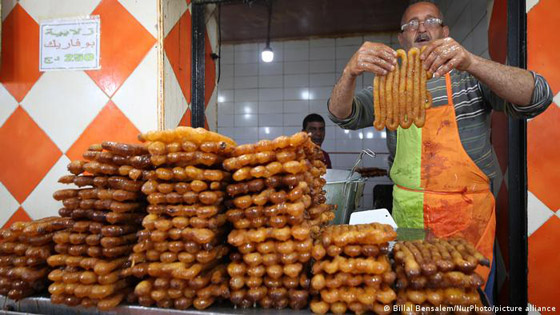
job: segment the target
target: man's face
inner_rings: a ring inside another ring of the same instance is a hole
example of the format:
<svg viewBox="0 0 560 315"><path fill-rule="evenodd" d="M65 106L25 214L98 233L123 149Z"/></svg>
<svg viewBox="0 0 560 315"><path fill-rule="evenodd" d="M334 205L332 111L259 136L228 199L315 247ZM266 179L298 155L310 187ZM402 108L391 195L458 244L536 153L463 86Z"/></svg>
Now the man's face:
<svg viewBox="0 0 560 315"><path fill-rule="evenodd" d="M321 146L325 136L325 124L322 122L309 122L306 127L304 131L311 134L311 138L313 142L319 146Z"/></svg>
<svg viewBox="0 0 560 315"><path fill-rule="evenodd" d="M431 41L447 37L449 34L449 30L447 26L439 26L426 27L423 23L419 23L418 30L404 30L398 35L399 42L404 49L408 50L413 47L421 48L421 47L426 45ZM401 24L406 24L413 20L416 20L422 22L429 18L442 18L438 8L434 4L427 2L421 2L410 6L408 8L405 12L402 19Z"/></svg>

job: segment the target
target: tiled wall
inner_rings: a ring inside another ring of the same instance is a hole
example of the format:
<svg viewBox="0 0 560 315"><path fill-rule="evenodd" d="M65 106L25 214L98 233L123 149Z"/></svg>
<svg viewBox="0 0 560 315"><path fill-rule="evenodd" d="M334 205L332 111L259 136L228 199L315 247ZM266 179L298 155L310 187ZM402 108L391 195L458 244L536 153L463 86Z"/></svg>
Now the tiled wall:
<svg viewBox="0 0 560 315"><path fill-rule="evenodd" d="M136 142L138 133L161 128L174 128L179 124L190 125L190 112L187 108L190 101L190 15L191 5L189 0L2 0L2 59L0 70L0 146L10 154L0 154L0 227L17 220L35 219L56 214L61 205L52 198L53 192L64 187L56 182L60 176L67 173L66 166L72 160L81 158L81 154L91 144L107 140L129 142ZM100 15L101 25L101 69L93 71L77 71L39 72L39 22L44 19L85 16ZM206 113L208 125L215 129L216 105L215 63L208 57L206 61ZM212 6L208 6L206 48L207 56L217 48L217 30ZM162 26L158 15L161 11L163 15Z"/></svg>
<svg viewBox="0 0 560 315"><path fill-rule="evenodd" d="M557 184L560 177L560 152L557 143L560 138L560 129L556 126L560 120L560 63L557 52L560 45L560 33L555 30L560 19L560 2L555 0L527 1L528 20L527 25L527 34L528 68L542 74L548 81L555 95L553 104L543 113L527 123L528 205L529 262L529 302L534 305L542 307L556 307L557 312L560 308L560 301L558 297L558 283L560 283L560 254L557 249L557 243L560 238L560 197L558 193Z"/></svg>
<svg viewBox="0 0 560 315"><path fill-rule="evenodd" d="M378 132L372 127L357 131L342 130L328 119L326 103L335 84L347 62L364 41L382 42L394 48L400 48L396 33L378 33L365 36L338 38L326 38L292 41L272 42L271 46L274 52L274 61L266 64L260 60L260 51L264 48L264 44L250 43L246 44L226 45L222 46L221 75L218 85L218 131L231 136L239 143L246 143L300 131L303 118L310 113L319 113L326 119L326 136L322 148L330 153L334 168L347 169L352 167L360 150L368 148L379 154L374 160L366 157L364 165L388 168L387 158L388 154L384 132ZM449 5L449 1L443 1L441 7L444 13L449 15L451 35L468 49L479 55L488 56L487 41L487 0L477 1L468 6L466 1L452 1L453 5ZM372 191L375 183L372 179L365 187L362 207L370 208L372 204ZM365 74L357 79L356 91L371 85L373 78L372 74ZM388 178L375 180L384 183L390 182Z"/></svg>

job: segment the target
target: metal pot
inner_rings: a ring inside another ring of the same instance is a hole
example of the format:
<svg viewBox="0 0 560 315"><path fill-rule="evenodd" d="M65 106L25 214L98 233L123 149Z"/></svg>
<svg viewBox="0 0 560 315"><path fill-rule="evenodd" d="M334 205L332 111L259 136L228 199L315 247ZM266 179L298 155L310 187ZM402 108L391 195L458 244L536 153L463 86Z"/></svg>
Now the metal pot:
<svg viewBox="0 0 560 315"><path fill-rule="evenodd" d="M365 183L365 178L362 178L359 173L353 173L347 170L333 169L328 169L324 177L327 182L323 189L326 191L326 203L336 205L335 218L331 224L348 224L351 213L358 207L361 200Z"/></svg>

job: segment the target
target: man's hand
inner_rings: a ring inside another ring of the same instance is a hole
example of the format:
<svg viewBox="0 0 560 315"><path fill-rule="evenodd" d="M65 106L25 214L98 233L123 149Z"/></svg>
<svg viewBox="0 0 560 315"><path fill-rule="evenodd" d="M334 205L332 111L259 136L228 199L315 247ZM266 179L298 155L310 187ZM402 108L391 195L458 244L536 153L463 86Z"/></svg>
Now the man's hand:
<svg viewBox="0 0 560 315"><path fill-rule="evenodd" d="M384 75L393 70L397 62L396 55L397 57L396 51L384 44L380 43L365 42L353 56L348 63L344 71L347 74L354 78L365 72L371 72L377 75Z"/></svg>
<svg viewBox="0 0 560 315"><path fill-rule="evenodd" d="M425 69L433 73L435 77L443 76L444 75L453 69L457 69L465 72L471 65L474 59L473 55L461 45L453 39L449 37L436 40L428 44L420 57L423 63Z"/></svg>

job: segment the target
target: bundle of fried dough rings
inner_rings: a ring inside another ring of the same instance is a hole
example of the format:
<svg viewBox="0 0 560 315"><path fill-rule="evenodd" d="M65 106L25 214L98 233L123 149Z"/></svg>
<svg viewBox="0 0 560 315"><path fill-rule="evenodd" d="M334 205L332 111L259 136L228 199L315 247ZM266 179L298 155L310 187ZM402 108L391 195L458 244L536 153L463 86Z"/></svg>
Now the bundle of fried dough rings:
<svg viewBox="0 0 560 315"><path fill-rule="evenodd" d="M73 219L73 223L69 228L55 233L53 239L56 244L54 248L57 254L48 258L49 265L55 268L48 276L54 283L49 286L52 303L58 304L62 303L72 306L80 305L85 307L94 306L101 310L107 310L116 307L123 299L134 302L133 281L121 274L137 238L136 234L145 215L146 199L141 190L143 182L131 180L119 172L121 168L134 168L148 170L152 167L147 149L142 145L111 142L104 142L100 145L92 145L82 156L86 159L71 162L67 167L71 174L60 177L59 182L65 184L73 184L79 188L62 189L55 192L53 196L56 200L62 201L64 207L58 211L62 217Z"/></svg>
<svg viewBox="0 0 560 315"><path fill-rule="evenodd" d="M230 248L224 244L228 232L225 228L226 219L224 204L225 189L231 178L230 174L222 170L221 163L234 150L235 142L228 138L206 130L181 127L174 130L151 132L141 135L150 154L151 163L156 169L148 176L142 177L148 179L141 188L149 204L147 208L147 214L142 221L143 230L138 233L138 242L129 258L130 267L123 273L142 279L136 286L134 291L141 306L155 305L165 308L173 308L183 310L193 306L197 309L205 309L218 300L228 297L229 293L225 260Z"/></svg>
<svg viewBox="0 0 560 315"><path fill-rule="evenodd" d="M60 215L26 223L16 222L9 229L0 230L0 294L18 300L47 288L53 303L110 310L125 301L142 305L183 310L192 307L201 310L228 299L236 307L286 308L299 309L309 307L315 313L391 313L395 302L403 313L414 314L415 306L482 306L477 290L484 282L474 269L490 262L464 239L396 242L393 251L394 265L389 259L389 242L395 241L396 233L390 226L377 223L358 225L327 225L335 217L333 206L326 204L323 153L304 132L237 146L230 138L199 128L180 127L174 130L156 131L140 135L141 144L107 142L91 146L83 155L84 159L68 164L69 175L62 176L58 181L75 187L56 191L52 197L63 204Z"/></svg>
<svg viewBox="0 0 560 315"><path fill-rule="evenodd" d="M259 304L262 308L289 308L300 309L307 306L309 282L307 271L310 264L312 244L312 233L318 233L320 228L334 218L334 214L326 203L323 188L325 182L320 176L326 172L325 164L321 161L322 153L305 132L301 132L288 137L284 136L271 140L262 140L257 143L238 146L232 153L232 157L224 161L224 168L233 172L234 183L227 186L227 218L234 226L228 237L228 242L237 248L237 252L230 254L231 261L227 270L230 276L231 302L244 308Z"/></svg>
<svg viewBox="0 0 560 315"><path fill-rule="evenodd" d="M428 309L440 306L451 307L459 305L464 306L466 311L472 305L479 307L478 313L483 313L482 304L477 288L483 285L484 281L474 270L479 265L489 266L489 261L469 243L463 239L456 238L446 240L438 239L426 241L412 241L396 242L393 251L397 276L396 285L398 298L396 303L405 314L416 314L417 306L421 306Z"/></svg>
<svg viewBox="0 0 560 315"><path fill-rule="evenodd" d="M373 124L376 129L381 131L386 127L390 130L396 130L399 126L405 129L410 127L413 123L419 128L424 126L426 115L426 109L431 107L432 103L432 98L431 94L427 89L427 80L432 77L432 74L427 72L423 67L420 58L420 50L414 47L409 50L408 53L401 49L397 50L397 58L400 59L400 65L397 63L394 70L383 76L375 76L373 83L374 109L374 115L375 119Z"/></svg>
<svg viewBox="0 0 560 315"><path fill-rule="evenodd" d="M69 219L57 217L48 217L36 221L28 222L14 222L11 227L0 231L0 294L15 300L19 300L23 298L39 292L46 288L48 274L51 269L47 264L48 257L54 254L53 232L67 228L71 222Z"/></svg>
<svg viewBox="0 0 560 315"><path fill-rule="evenodd" d="M330 311L335 314L344 314L349 310L358 314L369 312L374 312L378 314L390 314L393 307L385 308L391 305L396 298L396 294L391 287L396 277L392 270L388 255L388 242L396 239L396 233L390 226L377 223L372 224L350 225L337 225L324 228L321 235L315 242L312 252L312 256L315 260L312 270L311 292L314 296L310 306L313 313L324 314Z"/></svg>

